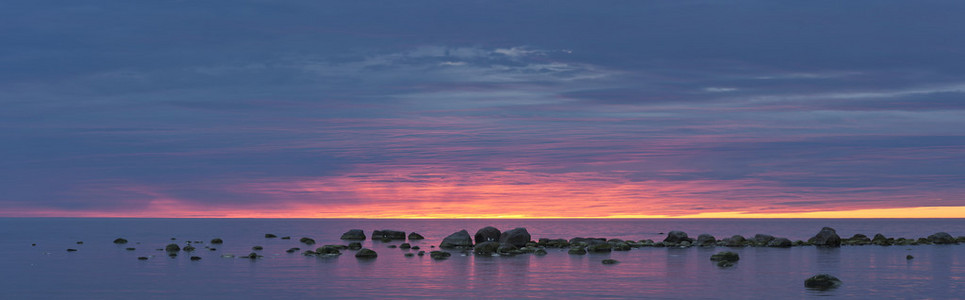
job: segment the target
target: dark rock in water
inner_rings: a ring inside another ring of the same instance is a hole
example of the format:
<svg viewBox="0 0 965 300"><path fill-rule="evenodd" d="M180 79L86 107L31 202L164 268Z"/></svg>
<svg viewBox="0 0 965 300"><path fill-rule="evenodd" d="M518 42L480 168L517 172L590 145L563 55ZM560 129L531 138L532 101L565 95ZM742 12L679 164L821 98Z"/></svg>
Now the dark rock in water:
<svg viewBox="0 0 965 300"><path fill-rule="evenodd" d="M871 243L875 245L888 246L892 245L893 243L892 239L889 239L882 235L882 234L879 233L875 235L871 241Z"/></svg>
<svg viewBox="0 0 965 300"><path fill-rule="evenodd" d="M218 249L214 248L209 248L210 251L215 251Z"/></svg>
<svg viewBox="0 0 965 300"><path fill-rule="evenodd" d="M587 251L582 247L572 247L568 250L568 254L579 255L583 255L587 254Z"/></svg>
<svg viewBox="0 0 965 300"><path fill-rule="evenodd" d="M700 234L698 237L695 245L705 247L709 246L713 246L717 243L715 237L709 234Z"/></svg>
<svg viewBox="0 0 965 300"><path fill-rule="evenodd" d="M445 259L451 257L451 253L443 251L431 251L430 253L430 257L434 259Z"/></svg>
<svg viewBox="0 0 965 300"><path fill-rule="evenodd" d="M789 239L785 238L776 238L772 240L766 245L769 247L776 247L787 248L792 246L794 244Z"/></svg>
<svg viewBox="0 0 965 300"><path fill-rule="evenodd" d="M914 259L914 256L910 255L906 255L906 260L909 260Z"/></svg>
<svg viewBox="0 0 965 300"><path fill-rule="evenodd" d="M356 259L357 258L375 258L377 257L377 253L370 249L364 248L360 250L355 254Z"/></svg>
<svg viewBox="0 0 965 300"><path fill-rule="evenodd" d="M386 247L391 248L397 248L397 245L389 245Z"/></svg>
<svg viewBox="0 0 965 300"><path fill-rule="evenodd" d="M416 254L419 256L424 256L425 252L426 251L420 251Z"/></svg>
<svg viewBox="0 0 965 300"><path fill-rule="evenodd" d="M404 256L407 257L412 257L416 254L409 252L411 253L405 253Z"/></svg>
<svg viewBox="0 0 965 300"><path fill-rule="evenodd" d="M387 237L383 237L379 240L384 243L388 243L394 241L391 238Z"/></svg>
<svg viewBox="0 0 965 300"><path fill-rule="evenodd" d="M223 242L224 241L220 238L215 238L210 241L211 244L222 244Z"/></svg>
<svg viewBox="0 0 965 300"><path fill-rule="evenodd" d="M949 234L945 232L939 232L928 236L928 240L933 243L936 244L957 244L957 240Z"/></svg>
<svg viewBox="0 0 965 300"><path fill-rule="evenodd" d="M536 255L546 255L548 254L546 250L544 249L538 249L533 253Z"/></svg>
<svg viewBox="0 0 965 300"><path fill-rule="evenodd" d="M253 245L252 250L256 251L260 251L264 249L263 248L262 246L254 246Z"/></svg>
<svg viewBox="0 0 965 300"><path fill-rule="evenodd" d="M409 249L411 248L411 244L407 243L403 243L399 245L399 248L402 249Z"/></svg>
<svg viewBox="0 0 965 300"><path fill-rule="evenodd" d="M65 250L68 252L74 252L78 251L77 249L69 248Z"/></svg>
<svg viewBox="0 0 965 300"><path fill-rule="evenodd" d="M563 239L554 239L542 238L538 241L537 245L540 246L552 248L563 248L569 246L569 242L567 240Z"/></svg>
<svg viewBox="0 0 965 300"><path fill-rule="evenodd" d="M239 257L241 258L253 259L252 260L259 258L264 256L259 255L256 253L253 252L249 254L250 255Z"/></svg>
<svg viewBox="0 0 965 300"><path fill-rule="evenodd" d="M286 253L293 253L300 250L300 248L291 248L287 250L286 249Z"/></svg>
<svg viewBox="0 0 965 300"><path fill-rule="evenodd" d="M588 245L592 245L606 243L606 239L604 238L587 238L577 237L569 240L568 243L571 245L579 244L583 244L584 246Z"/></svg>
<svg viewBox="0 0 965 300"><path fill-rule="evenodd" d="M315 251L311 250L307 250L303 252L302 251L302 255L307 256L315 256L318 254Z"/></svg>
<svg viewBox="0 0 965 300"><path fill-rule="evenodd" d="M132 251L136 250L136 248L130 247L124 249L128 251Z"/></svg>
<svg viewBox="0 0 965 300"><path fill-rule="evenodd" d="M734 252L730 252L728 251L726 252L722 252L714 254L710 257L711 262L712 261L725 261L734 262L739 261L740 258L738 254Z"/></svg>
<svg viewBox="0 0 965 300"><path fill-rule="evenodd" d="M363 230L359 229L351 229L341 235L340 239L345 240L364 240L367 238L366 237Z"/></svg>
<svg viewBox="0 0 965 300"><path fill-rule="evenodd" d="M586 247L585 251L589 252L598 253L607 252L611 252L612 248L613 247L609 244L605 243L603 244L599 244L591 245Z"/></svg>
<svg viewBox="0 0 965 300"><path fill-rule="evenodd" d="M752 243L756 246L765 246L771 241L775 239L775 237L770 235L764 234L756 234L751 240Z"/></svg>
<svg viewBox="0 0 965 300"><path fill-rule="evenodd" d="M148 257L141 256L141 257L136 258L139 260L148 260Z"/></svg>
<svg viewBox="0 0 965 300"><path fill-rule="evenodd" d="M285 240L289 240L292 238L289 236L283 236L285 237L281 237L280 239Z"/></svg>
<svg viewBox="0 0 965 300"><path fill-rule="evenodd" d="M197 256L191 256L190 259L192 261L197 261L202 259L201 257Z"/></svg>
<svg viewBox="0 0 965 300"><path fill-rule="evenodd" d="M735 235L731 237L723 239L725 246L732 247L741 247L745 246L746 240L743 236L739 235Z"/></svg>
<svg viewBox="0 0 965 300"><path fill-rule="evenodd" d="M168 255L171 258L176 258L178 256L177 252L169 252Z"/></svg>
<svg viewBox="0 0 965 300"><path fill-rule="evenodd" d="M494 227L488 226L477 231L474 237L475 243L478 244L485 242L496 242L500 241L501 231Z"/></svg>
<svg viewBox="0 0 965 300"><path fill-rule="evenodd" d="M312 245L316 243L314 239L306 237L302 237L299 241L302 243L309 245Z"/></svg>
<svg viewBox="0 0 965 300"><path fill-rule="evenodd" d="M856 234L849 238L847 239L847 243L853 245L867 245L872 243L872 239L869 238L865 235L861 234Z"/></svg>
<svg viewBox="0 0 965 300"><path fill-rule="evenodd" d="M32 243L31 246L36 246L37 244L36 243Z"/></svg>
<svg viewBox="0 0 965 300"><path fill-rule="evenodd" d="M127 244L128 242L129 241L123 238L118 238L113 241L114 244Z"/></svg>
<svg viewBox="0 0 965 300"><path fill-rule="evenodd" d="M663 242L666 243L680 243L685 241L687 242L691 242L694 240L690 238L689 238L687 234L685 232L679 231L673 231L669 232L667 237L665 238Z"/></svg>
<svg viewBox="0 0 965 300"><path fill-rule="evenodd" d="M509 244L518 247L524 247L531 240L531 236L525 228L521 227L513 229L501 233L498 241L502 244Z"/></svg>
<svg viewBox="0 0 965 300"><path fill-rule="evenodd" d="M721 268L725 268L732 267L734 264L734 262L730 261L722 260L717 262L717 266Z"/></svg>
<svg viewBox="0 0 965 300"><path fill-rule="evenodd" d="M339 247L338 247L334 245L325 245L325 246L317 248L314 252L318 255L326 255L330 256L341 255L341 252L339 251Z"/></svg>
<svg viewBox="0 0 965 300"><path fill-rule="evenodd" d="M362 248L362 246L360 242L353 242L348 245L348 249L354 250L358 250Z"/></svg>
<svg viewBox="0 0 965 300"><path fill-rule="evenodd" d="M266 238L276 238L278 237L274 234L268 233L263 236Z"/></svg>
<svg viewBox="0 0 965 300"><path fill-rule="evenodd" d="M406 240L406 235L404 231L388 230L376 230L373 232L372 239L374 240L378 239L382 240L386 239L391 240Z"/></svg>
<svg viewBox="0 0 965 300"><path fill-rule="evenodd" d="M614 259L604 259L603 261L602 259L602 264L615 264L620 262Z"/></svg>
<svg viewBox="0 0 965 300"><path fill-rule="evenodd" d="M412 246L411 249L414 250L418 250L422 248L419 246Z"/></svg>
<svg viewBox="0 0 965 300"><path fill-rule="evenodd" d="M468 248L473 245L472 240L469 234L465 229L460 231L452 234L443 239L443 240L440 244L440 248L455 248L459 247L464 248Z"/></svg>
<svg viewBox="0 0 965 300"><path fill-rule="evenodd" d="M496 253L500 245L498 242L492 241L486 241L488 242L483 242L476 245L473 250L474 254L481 255L491 255L494 253Z"/></svg>
<svg viewBox="0 0 965 300"><path fill-rule="evenodd" d="M497 249L497 253L501 254L502 255L508 255L517 254L519 249L515 246L511 244L500 244L498 248Z"/></svg>
<svg viewBox="0 0 965 300"><path fill-rule="evenodd" d="M631 250L631 246L628 243L624 242L622 243L616 243L610 244L612 248L612 250L617 251L627 251Z"/></svg>
<svg viewBox="0 0 965 300"><path fill-rule="evenodd" d="M829 227L824 227L815 236L808 240L808 242L816 246L833 247L839 247L841 244L841 240L834 229Z"/></svg>
<svg viewBox="0 0 965 300"><path fill-rule="evenodd" d="M195 250L196 250L196 248L190 245L185 246L182 250L187 252L191 252Z"/></svg>
<svg viewBox="0 0 965 300"><path fill-rule="evenodd" d="M824 290L834 288L840 286L843 282L841 280L831 275L827 274L820 274L811 277L805 280L805 287L815 289Z"/></svg>
<svg viewBox="0 0 965 300"><path fill-rule="evenodd" d="M411 240L421 240L425 238L422 235L415 232L411 232L408 236L408 239Z"/></svg>
<svg viewBox="0 0 965 300"><path fill-rule="evenodd" d="M176 244L169 244L165 246L165 251L170 252L177 252L181 250L180 246Z"/></svg>

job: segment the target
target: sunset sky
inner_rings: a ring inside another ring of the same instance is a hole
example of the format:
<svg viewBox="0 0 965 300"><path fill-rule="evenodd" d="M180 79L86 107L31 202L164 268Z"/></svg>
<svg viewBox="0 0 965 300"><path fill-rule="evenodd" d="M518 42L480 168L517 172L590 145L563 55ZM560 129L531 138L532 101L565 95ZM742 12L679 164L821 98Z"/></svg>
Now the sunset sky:
<svg viewBox="0 0 965 300"><path fill-rule="evenodd" d="M965 217L965 28L965 2L947 1L466 1L39 1L0 2L0 216L117 217L531 218L574 217Z"/></svg>

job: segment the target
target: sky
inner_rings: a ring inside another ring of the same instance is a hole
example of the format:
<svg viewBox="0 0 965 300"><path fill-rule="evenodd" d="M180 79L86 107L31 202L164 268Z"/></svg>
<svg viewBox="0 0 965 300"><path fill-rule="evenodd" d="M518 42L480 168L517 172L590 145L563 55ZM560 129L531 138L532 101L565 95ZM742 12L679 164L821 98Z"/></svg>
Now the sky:
<svg viewBox="0 0 965 300"><path fill-rule="evenodd" d="M128 1L0 1L0 133L0 217L218 217L383 218L808 217L965 217L965 38L964 1Z"/></svg>

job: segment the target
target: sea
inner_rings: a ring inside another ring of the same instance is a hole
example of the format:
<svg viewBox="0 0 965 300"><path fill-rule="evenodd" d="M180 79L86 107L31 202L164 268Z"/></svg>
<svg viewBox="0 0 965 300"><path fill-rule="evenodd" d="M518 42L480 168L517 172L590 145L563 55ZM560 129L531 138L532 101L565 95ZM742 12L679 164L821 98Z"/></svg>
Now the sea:
<svg viewBox="0 0 965 300"><path fill-rule="evenodd" d="M437 220L335 219L138 219L116 218L0 218L0 299L416 299L597 298L608 299L790 299L821 297L856 299L965 299L965 245L801 247L784 248L744 247L639 248L600 254L570 255L563 249L547 249L549 254L485 257L454 251L452 257L437 261L427 256L405 256L411 250L389 247L403 242L362 241L364 247L378 252L377 259L357 259L351 249L336 257L313 257L285 251L296 246L306 251L327 244L348 244L338 238L349 229L363 229L370 238L373 230L391 229L422 234L425 240L406 241L427 251L436 250L443 237L465 228L471 234L489 225L505 230L524 226L534 239L553 238L594 237L661 241L672 229L687 232L692 238L707 232L719 239L737 234L747 237L760 233L804 241L825 227L833 227L842 238L858 234L916 238L946 231L955 237L965 235L965 219L453 219ZM828 291L805 288L804 279L822 273L838 277L844 284ZM159 249L172 242L185 247L189 241L202 241L193 253L170 257ZM708 257L723 250L737 252L741 259L732 267L720 268ZM298 242L304 236L318 241L310 246ZM263 256L257 259L238 258L253 252ZM111 242L120 237L130 241L122 246ZM223 238L224 244L210 245L212 238ZM618 260L617 264L600 263L607 258ZM292 239L265 238L266 233Z"/></svg>

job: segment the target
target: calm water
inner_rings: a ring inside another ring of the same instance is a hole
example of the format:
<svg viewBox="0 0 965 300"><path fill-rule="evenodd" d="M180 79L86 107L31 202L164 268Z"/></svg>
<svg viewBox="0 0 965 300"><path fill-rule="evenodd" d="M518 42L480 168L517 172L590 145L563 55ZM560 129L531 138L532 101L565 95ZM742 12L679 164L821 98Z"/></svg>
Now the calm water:
<svg viewBox="0 0 965 300"><path fill-rule="evenodd" d="M426 257L403 257L406 250L387 248L391 243L364 241L363 245L380 253L376 260L359 261L351 250L336 258L320 258L284 253L290 247L310 248L296 241L303 236L315 238L319 244L347 244L337 238L347 229L363 228L368 236L378 228L420 232L427 240L411 242L427 250L453 232L466 228L471 234L488 224L504 230L525 226L535 238L595 237L661 240L669 230L684 230L692 236L705 232L719 237L762 233L805 240L824 226L834 227L843 238L860 232L869 236L879 232L891 237L921 237L943 230L955 236L965 235L965 219L919 220L469 220L323 220L207 219L0 219L0 271L0 299L88 299L179 298L249 299L286 298L443 298L576 297L702 299L723 298L802 298L825 296L848 298L925 298L940 299L965 298L965 245L867 246L824 249L812 247L776 248L640 248L625 252L577 256L552 248L547 256L481 257L456 255L440 262ZM175 238L182 246L186 240L225 239L216 252L200 248L194 253L204 259L191 262L186 254L171 259L158 250ZM803 279L818 273L830 273L845 281L842 287L827 292L804 289ZM741 259L734 268L720 269L708 259L711 254L726 250L740 252ZM255 244L264 247L262 260L221 258L222 254L246 255ZM293 236L292 240L264 239L264 233ZM601 259L616 258L620 264L603 266ZM111 244L119 236L132 241L126 245ZM146 261L136 260L137 256L154 256ZM67 253L66 248L77 248L77 252Z"/></svg>

